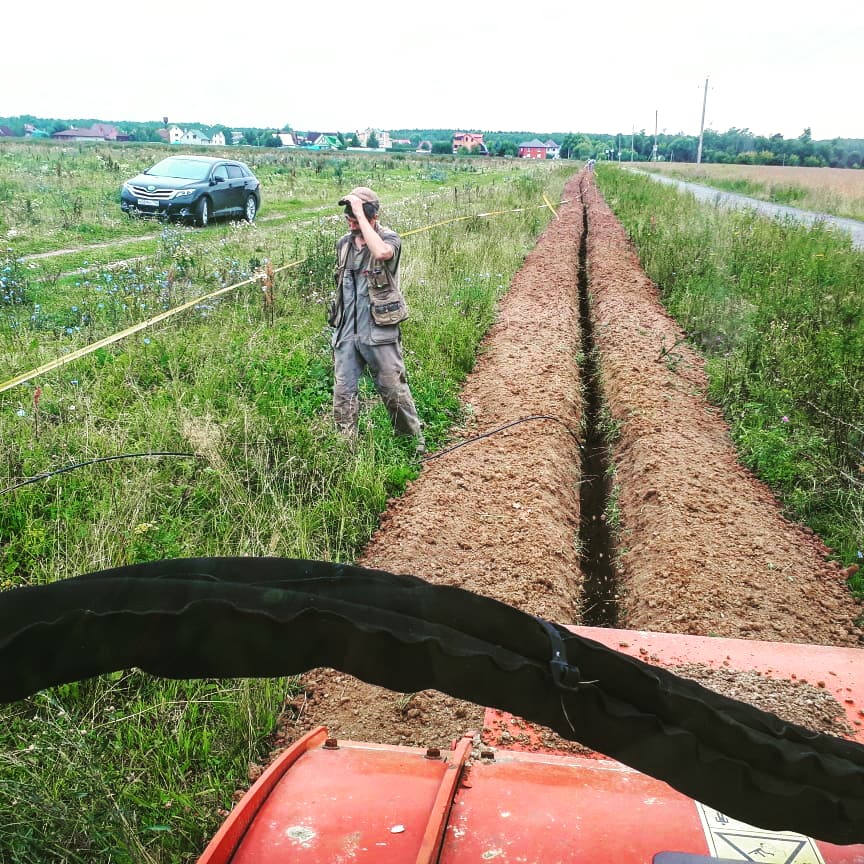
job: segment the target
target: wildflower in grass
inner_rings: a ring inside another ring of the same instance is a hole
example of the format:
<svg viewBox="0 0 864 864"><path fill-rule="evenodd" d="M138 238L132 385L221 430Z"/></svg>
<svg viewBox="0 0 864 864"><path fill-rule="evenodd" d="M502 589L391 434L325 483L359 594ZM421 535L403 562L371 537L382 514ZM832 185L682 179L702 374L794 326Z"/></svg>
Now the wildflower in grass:
<svg viewBox="0 0 864 864"><path fill-rule="evenodd" d="M144 337L143 342L146 346L147 345L151 344L151 339L148 337Z"/></svg>
<svg viewBox="0 0 864 864"><path fill-rule="evenodd" d="M16 412L17 416L20 417L27 417L26 412L23 408L19 408Z"/></svg>
<svg viewBox="0 0 864 864"><path fill-rule="evenodd" d="M788 416L784 415L781 419L782 422L785 423L789 423L789 419Z"/></svg>

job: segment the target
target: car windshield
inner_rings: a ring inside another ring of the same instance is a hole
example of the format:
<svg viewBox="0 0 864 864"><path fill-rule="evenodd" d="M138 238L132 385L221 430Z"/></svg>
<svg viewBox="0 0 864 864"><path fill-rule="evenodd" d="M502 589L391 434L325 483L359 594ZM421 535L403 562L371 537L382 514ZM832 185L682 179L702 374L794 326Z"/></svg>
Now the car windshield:
<svg viewBox="0 0 864 864"><path fill-rule="evenodd" d="M160 176L191 180L203 180L207 178L211 167L210 163L174 157L169 157L159 162L144 173L149 175Z"/></svg>

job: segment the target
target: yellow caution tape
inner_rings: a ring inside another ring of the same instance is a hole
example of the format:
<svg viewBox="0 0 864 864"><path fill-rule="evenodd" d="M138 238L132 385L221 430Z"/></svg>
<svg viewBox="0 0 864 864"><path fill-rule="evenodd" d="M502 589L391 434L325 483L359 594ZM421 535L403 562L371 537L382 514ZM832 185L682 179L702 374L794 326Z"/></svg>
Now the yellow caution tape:
<svg viewBox="0 0 864 864"><path fill-rule="evenodd" d="M112 335L8 380L0 385L0 394L38 376L67 364L99 349L110 345L188 309L240 287L256 282L264 275L263 271L243 281L219 289L173 308ZM413 235L452 223L477 218L484 218L529 210L548 206L557 217L559 216L544 192L545 204L527 208L516 208L456 217L402 233L402 237ZM300 259L273 269L274 273L297 266L308 259Z"/></svg>
<svg viewBox="0 0 864 864"><path fill-rule="evenodd" d="M543 196L542 196L546 204L555 217L556 219L560 219L560 216L552 204L547 196L544 191Z"/></svg>
<svg viewBox="0 0 864 864"><path fill-rule="evenodd" d="M262 274L256 274L241 282L221 288L180 305L91 344L13 378L0 385L1 393L42 374L51 371L97 350L121 340L181 312L240 287L258 281ZM278 268L279 270L298 265L302 260Z"/></svg>

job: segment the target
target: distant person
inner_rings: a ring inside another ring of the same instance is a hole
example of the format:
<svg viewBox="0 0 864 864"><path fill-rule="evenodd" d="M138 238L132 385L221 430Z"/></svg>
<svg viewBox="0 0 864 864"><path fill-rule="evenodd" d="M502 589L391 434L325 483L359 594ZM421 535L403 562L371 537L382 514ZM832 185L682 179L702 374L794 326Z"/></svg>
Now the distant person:
<svg viewBox="0 0 864 864"><path fill-rule="evenodd" d="M589 158L586 163L586 168L589 172L593 172L594 170L595 163L595 159L593 158Z"/></svg>
<svg viewBox="0 0 864 864"><path fill-rule="evenodd" d="M380 202L376 192L366 187L358 187L338 201L344 208L349 231L336 242L336 298L331 306L329 322L333 330L332 340L335 372L333 399L334 420L340 431L353 442L357 437L359 414L359 382L364 370L368 368L397 434L412 436L416 439L415 453L418 457L425 453L425 442L420 421L409 389L402 351L400 323L408 317L408 310L399 286L399 268L401 253L401 239L397 233L379 224L378 217Z"/></svg>

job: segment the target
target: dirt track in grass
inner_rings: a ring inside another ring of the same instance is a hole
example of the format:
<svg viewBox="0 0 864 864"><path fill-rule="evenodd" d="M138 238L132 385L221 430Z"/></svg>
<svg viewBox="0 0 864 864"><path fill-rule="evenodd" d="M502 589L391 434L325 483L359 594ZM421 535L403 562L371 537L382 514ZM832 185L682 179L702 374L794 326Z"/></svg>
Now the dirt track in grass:
<svg viewBox="0 0 864 864"><path fill-rule="evenodd" d="M579 287L587 287L604 401L620 431L611 449L618 491L617 581L608 593L610 621L624 628L848 646L862 642L853 620L861 613L845 586L845 573L827 560L828 551L818 537L784 519L771 492L738 464L722 416L706 402L702 359L682 342L682 331L663 311L656 288L645 275L621 227L595 189L592 175L581 174L569 182L562 206L515 277L462 395L473 419L470 427L453 434L467 438L530 415L553 415L558 420L531 420L427 462L404 496L390 504L358 565L417 575L438 584L458 585L559 623L585 623L593 592L589 585L597 561L580 537L580 501L585 509L588 480L573 432L585 441L583 396L591 385L580 318ZM468 729L481 729L484 709L431 691L409 695L392 693L331 670L317 670L303 677L304 692L286 707L275 744L276 751L320 723L335 737L444 748Z"/></svg>

